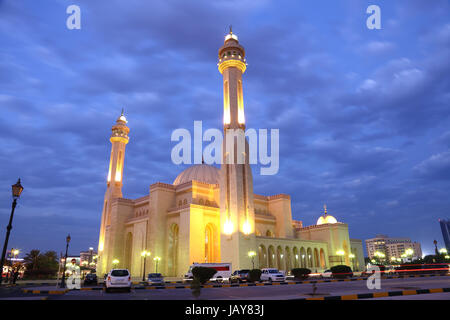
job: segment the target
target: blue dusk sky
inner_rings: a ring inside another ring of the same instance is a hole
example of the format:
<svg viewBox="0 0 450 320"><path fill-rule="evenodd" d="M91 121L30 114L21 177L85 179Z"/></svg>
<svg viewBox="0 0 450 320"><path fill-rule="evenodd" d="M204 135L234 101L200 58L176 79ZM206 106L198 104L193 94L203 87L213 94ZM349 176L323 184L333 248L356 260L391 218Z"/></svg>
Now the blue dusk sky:
<svg viewBox="0 0 450 320"><path fill-rule="evenodd" d="M177 166L171 162L171 132L178 127L193 130L194 120L202 120L204 129L222 127L222 78L217 69L217 54L230 23L246 50L248 67L244 75L244 98L247 128L280 129L280 170L276 176L261 176L257 167L253 169L255 193L267 195L283 193L291 194L293 218L313 225L327 204L329 213L349 224L350 236L364 240L380 233L421 242L424 253L432 253L434 239L444 246L437 218L450 218L450 5L448 0L341 1L194 0L128 1L0 0L0 239L3 243L11 205L11 185L20 177L25 188L16 210L9 247L19 248L24 252L34 249L64 251L66 234L72 235L71 254L97 246L101 213L109 161L111 128L124 106L130 129L130 142L127 146L124 174L124 198L136 198L148 194L150 184L158 181L171 183L187 165ZM66 9L71 3L81 7L81 30L68 30ZM371 3L381 7L381 30L368 30L366 9Z"/></svg>

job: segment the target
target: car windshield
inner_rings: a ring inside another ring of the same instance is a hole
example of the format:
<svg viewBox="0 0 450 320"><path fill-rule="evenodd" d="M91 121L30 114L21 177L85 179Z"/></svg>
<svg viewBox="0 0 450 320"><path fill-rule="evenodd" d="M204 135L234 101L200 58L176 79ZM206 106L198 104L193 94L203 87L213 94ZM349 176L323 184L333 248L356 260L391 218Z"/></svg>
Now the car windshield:
<svg viewBox="0 0 450 320"><path fill-rule="evenodd" d="M239 270L238 273L241 274L248 273L251 271L246 269L244 270Z"/></svg>
<svg viewBox="0 0 450 320"><path fill-rule="evenodd" d="M111 276L120 277L128 276L129 275L128 270L114 270L111 272Z"/></svg>
<svg viewBox="0 0 450 320"><path fill-rule="evenodd" d="M275 269L273 270L269 270L269 273L279 273L279 271Z"/></svg>
<svg viewBox="0 0 450 320"><path fill-rule="evenodd" d="M326 270L325 273L327 273L331 272L331 270Z"/></svg>
<svg viewBox="0 0 450 320"><path fill-rule="evenodd" d="M159 273L152 273L147 276L150 278L160 278L161 276L161 274Z"/></svg>

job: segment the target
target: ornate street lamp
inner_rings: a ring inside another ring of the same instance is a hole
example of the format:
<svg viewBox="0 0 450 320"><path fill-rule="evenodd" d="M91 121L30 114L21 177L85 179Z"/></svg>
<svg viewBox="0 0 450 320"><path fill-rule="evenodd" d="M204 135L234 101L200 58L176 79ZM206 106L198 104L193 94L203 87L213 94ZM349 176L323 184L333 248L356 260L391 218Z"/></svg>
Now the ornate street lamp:
<svg viewBox="0 0 450 320"><path fill-rule="evenodd" d="M66 238L66 249L64 263L62 279L60 288L65 288L66 284L65 283L65 274L67 261L68 253L68 249L71 238L69 233L68 236Z"/></svg>
<svg viewBox="0 0 450 320"><path fill-rule="evenodd" d="M151 252L149 251L144 250L141 254L142 258L143 256L144 261L143 274L142 281L145 282L146 265L146 258L151 255Z"/></svg>
<svg viewBox="0 0 450 320"><path fill-rule="evenodd" d="M9 239L11 228L12 230L12 224L14 213L15 208L17 204L17 200L20 196L24 188L22 186L20 182L20 178L19 178L16 184L12 185L12 197L13 195L12 210L10 216L9 223L7 227L7 231L5 240L2 253L0 265L0 284L1 284L3 276L2 277L3 272L3 268L5 260L5 257Z"/></svg>
<svg viewBox="0 0 450 320"><path fill-rule="evenodd" d="M157 273L158 267L158 263L161 259L161 258L157 256L153 259L155 262L155 273Z"/></svg>

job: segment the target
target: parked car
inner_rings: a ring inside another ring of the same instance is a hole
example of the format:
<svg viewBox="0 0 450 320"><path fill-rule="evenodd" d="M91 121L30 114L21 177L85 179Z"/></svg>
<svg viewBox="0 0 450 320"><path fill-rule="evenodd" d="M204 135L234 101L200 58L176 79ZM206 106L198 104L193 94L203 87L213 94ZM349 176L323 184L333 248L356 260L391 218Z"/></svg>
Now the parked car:
<svg viewBox="0 0 450 320"><path fill-rule="evenodd" d="M131 290L131 276L128 270L126 269L113 269L108 273L105 284L107 293L108 292L114 288L124 288L128 290L129 293Z"/></svg>
<svg viewBox="0 0 450 320"><path fill-rule="evenodd" d="M274 268L264 268L262 269L261 280L264 281L271 281L269 282L275 281L285 282L285 277L283 273L281 273L278 269Z"/></svg>
<svg viewBox="0 0 450 320"><path fill-rule="evenodd" d="M249 276L250 270L248 269L241 269L243 270L238 270L234 271L230 278L229 282L231 283L236 282L238 283L247 282L249 281Z"/></svg>
<svg viewBox="0 0 450 320"><path fill-rule="evenodd" d="M97 285L98 283L97 275L94 273L90 273L86 275L84 281L84 285Z"/></svg>
<svg viewBox="0 0 450 320"><path fill-rule="evenodd" d="M328 270L326 270L320 274L320 277L323 278L331 278L332 276L332 272L329 268Z"/></svg>
<svg viewBox="0 0 450 320"><path fill-rule="evenodd" d="M148 276L147 281L149 285L159 284L160 285L164 285L164 278L161 273L149 273Z"/></svg>

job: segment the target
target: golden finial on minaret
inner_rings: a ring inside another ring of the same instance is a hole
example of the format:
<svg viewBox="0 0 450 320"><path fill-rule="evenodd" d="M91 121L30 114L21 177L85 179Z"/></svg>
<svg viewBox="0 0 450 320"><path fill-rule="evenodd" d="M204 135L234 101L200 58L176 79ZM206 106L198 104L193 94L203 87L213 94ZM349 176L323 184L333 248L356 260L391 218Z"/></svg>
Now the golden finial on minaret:
<svg viewBox="0 0 450 320"><path fill-rule="evenodd" d="M326 216L327 212L327 207L325 203L323 207L324 209L324 213Z"/></svg>

